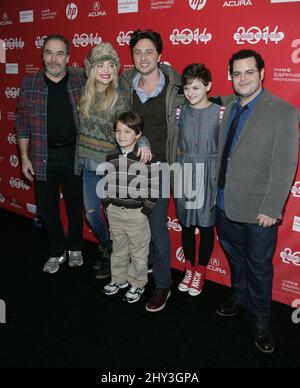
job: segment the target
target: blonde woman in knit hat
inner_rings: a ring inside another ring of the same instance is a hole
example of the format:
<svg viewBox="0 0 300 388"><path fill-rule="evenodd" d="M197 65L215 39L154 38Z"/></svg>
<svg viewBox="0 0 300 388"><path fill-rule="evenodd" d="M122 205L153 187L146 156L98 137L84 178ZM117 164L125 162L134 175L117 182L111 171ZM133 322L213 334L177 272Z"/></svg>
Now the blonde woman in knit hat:
<svg viewBox="0 0 300 388"><path fill-rule="evenodd" d="M83 170L83 181L84 203L86 213L86 217L90 227L100 243L99 248L100 254L100 258L94 262L94 267L97 271L96 277L102 279L110 276L110 266L111 244L108 228L101 209L102 205L102 199L97 196L96 189L97 184L103 177L96 174L97 166L101 163L105 162L107 154L116 147L113 125L122 112L128 111L129 103L118 89L118 75L120 68L120 61L117 53L110 43L102 43L92 48L84 61L85 71L87 79L78 107L80 114L80 135L78 145L78 150L79 162ZM139 152L141 157L141 161L146 162L151 158L151 154L148 142L146 138L142 138L139 142Z"/></svg>

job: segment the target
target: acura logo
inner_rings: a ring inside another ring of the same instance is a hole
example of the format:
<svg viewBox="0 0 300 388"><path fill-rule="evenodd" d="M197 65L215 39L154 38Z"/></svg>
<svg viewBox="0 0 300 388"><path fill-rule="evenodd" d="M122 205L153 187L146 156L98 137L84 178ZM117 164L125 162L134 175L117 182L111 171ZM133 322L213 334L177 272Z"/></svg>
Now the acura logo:
<svg viewBox="0 0 300 388"><path fill-rule="evenodd" d="M212 258L210 261L213 266L218 267L220 264L219 260L215 258Z"/></svg>
<svg viewBox="0 0 300 388"><path fill-rule="evenodd" d="M96 12L100 10L100 2L99 1L95 1L93 4L93 10Z"/></svg>

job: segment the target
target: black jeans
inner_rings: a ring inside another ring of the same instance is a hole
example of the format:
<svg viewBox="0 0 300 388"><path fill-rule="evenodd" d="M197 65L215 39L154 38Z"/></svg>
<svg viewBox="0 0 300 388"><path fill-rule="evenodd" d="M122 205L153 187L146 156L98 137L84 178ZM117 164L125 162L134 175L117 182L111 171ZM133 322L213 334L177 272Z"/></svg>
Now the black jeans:
<svg viewBox="0 0 300 388"><path fill-rule="evenodd" d="M217 214L216 223L218 234L220 244L225 252L230 266L232 287L233 293L232 297L233 301L239 304L245 304L247 307L248 318L252 329L268 329L270 321L271 310L273 270L272 258L276 244L278 224L265 228L255 224L235 222L228 219L223 211L217 208Z"/></svg>
<svg viewBox="0 0 300 388"><path fill-rule="evenodd" d="M49 253L51 257L59 257L64 253L65 249L70 250L81 250L82 246L83 224L83 216L82 177L74 174L74 167L75 145L65 147L57 148L48 147L48 153L46 182L37 180L35 185L36 193L36 201L38 212L47 230ZM65 235L60 216L60 189L64 198L68 220L68 226L67 237Z"/></svg>

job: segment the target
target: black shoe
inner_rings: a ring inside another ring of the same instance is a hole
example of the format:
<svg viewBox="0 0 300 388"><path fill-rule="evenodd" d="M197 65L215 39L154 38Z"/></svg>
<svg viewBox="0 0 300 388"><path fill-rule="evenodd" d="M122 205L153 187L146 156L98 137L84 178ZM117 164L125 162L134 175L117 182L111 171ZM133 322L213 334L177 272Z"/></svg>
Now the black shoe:
<svg viewBox="0 0 300 388"><path fill-rule="evenodd" d="M234 316L243 311L246 309L246 306L242 304L238 304L232 301L232 300L228 300L230 301L225 302L219 306L217 310L216 311L217 314L224 317L230 317Z"/></svg>
<svg viewBox="0 0 300 388"><path fill-rule="evenodd" d="M104 279L111 276L111 274L110 269L100 268L99 268L96 273L96 278L99 279Z"/></svg>
<svg viewBox="0 0 300 388"><path fill-rule="evenodd" d="M101 265L101 261L100 259L96 259L93 263L92 267L96 270L100 269Z"/></svg>
<svg viewBox="0 0 300 388"><path fill-rule="evenodd" d="M100 273L104 272L104 274L107 273L107 266L108 265L110 269L110 259L112 251L110 243L103 246L99 244L98 247L98 249L100 253L100 258L96 259L93 263L93 265L92 265L95 270L101 270ZM104 277L100 277L100 279L108 277L106 276ZM108 264L106 265L104 262L108 262ZM104 269L101 268L104 267Z"/></svg>
<svg viewBox="0 0 300 388"><path fill-rule="evenodd" d="M110 260L102 260L100 263L100 267L97 271L96 274L96 278L99 279L103 279L109 277L110 277L111 273L110 268Z"/></svg>
<svg viewBox="0 0 300 388"><path fill-rule="evenodd" d="M262 329L260 329L255 331L255 344L259 350L265 353L272 353L274 350L275 344L274 346L274 341L272 335L269 331Z"/></svg>

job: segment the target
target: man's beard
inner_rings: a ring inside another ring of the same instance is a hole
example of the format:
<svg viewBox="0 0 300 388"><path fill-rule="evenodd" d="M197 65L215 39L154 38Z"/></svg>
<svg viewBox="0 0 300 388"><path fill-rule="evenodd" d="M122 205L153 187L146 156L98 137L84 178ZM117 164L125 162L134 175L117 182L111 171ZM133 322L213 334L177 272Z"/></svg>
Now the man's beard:
<svg viewBox="0 0 300 388"><path fill-rule="evenodd" d="M51 68L52 67L50 66L54 64L48 64L49 65L45 65L47 72L51 75L56 78L58 78L62 75L63 75L65 71L65 67L63 70L62 67L60 65L56 64L57 65L60 67L59 70L56 71Z"/></svg>

